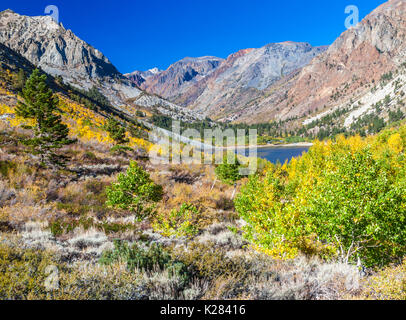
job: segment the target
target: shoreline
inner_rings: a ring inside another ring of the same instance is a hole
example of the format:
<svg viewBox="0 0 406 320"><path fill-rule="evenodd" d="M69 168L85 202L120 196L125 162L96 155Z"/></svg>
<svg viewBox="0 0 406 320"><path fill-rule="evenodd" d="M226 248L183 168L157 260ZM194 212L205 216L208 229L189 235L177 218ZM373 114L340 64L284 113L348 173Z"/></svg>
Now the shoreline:
<svg viewBox="0 0 406 320"><path fill-rule="evenodd" d="M261 149L266 148L286 148L305 147L312 147L313 145L313 143L309 142L297 142L299 143L281 144L275 144L259 145L251 146L252 149L253 148ZM250 147L248 146L235 146L233 147L216 147L216 149L221 149L225 150L230 149L249 149Z"/></svg>

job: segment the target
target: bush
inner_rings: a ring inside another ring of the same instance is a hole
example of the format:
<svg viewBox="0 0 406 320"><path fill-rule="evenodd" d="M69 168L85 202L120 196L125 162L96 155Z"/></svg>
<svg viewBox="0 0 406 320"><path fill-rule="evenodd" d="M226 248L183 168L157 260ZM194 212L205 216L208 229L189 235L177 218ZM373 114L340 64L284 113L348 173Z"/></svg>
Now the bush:
<svg viewBox="0 0 406 320"><path fill-rule="evenodd" d="M126 136L126 131L124 127L118 121L113 118L109 118L106 124L105 125L105 129L109 134L110 138L114 140L116 144L124 144L129 142L129 140Z"/></svg>
<svg viewBox="0 0 406 320"><path fill-rule="evenodd" d="M248 263L243 259L231 259L226 256L226 251L220 248L216 248L215 244L211 242L203 243L195 242L191 242L186 249L181 248L176 250L174 254L176 259L188 266L189 270L194 276L211 280L213 280L218 277L223 276L238 278L242 278L248 271Z"/></svg>
<svg viewBox="0 0 406 320"><path fill-rule="evenodd" d="M166 270L169 276L174 276L181 277L186 285L189 278L186 266L181 262L174 260L169 253L158 244L154 243L147 249L143 249L135 244L131 247L126 243L118 240L114 241L114 249L105 251L100 258L99 263L105 265L109 265L118 262L125 262L128 270L133 271L136 269L146 271Z"/></svg>
<svg viewBox="0 0 406 320"><path fill-rule="evenodd" d="M241 179L243 177L239 174L239 170L241 165L236 156L233 162L228 159L228 157L225 157L222 164L218 165L215 170L216 175L218 179L227 184L232 185L237 181Z"/></svg>
<svg viewBox="0 0 406 320"><path fill-rule="evenodd" d="M386 300L406 300L406 260L404 260L403 264L393 267L388 267L383 270L370 278L365 280L365 286L361 296L363 299Z"/></svg>
<svg viewBox="0 0 406 320"><path fill-rule="evenodd" d="M178 210L172 210L169 214L163 213L159 213L155 215L154 220L153 226L155 230L159 232L163 235L167 237L173 236L180 237L184 236L189 237L195 236L199 231L199 217L200 213L198 209L193 205L184 203Z"/></svg>
<svg viewBox="0 0 406 320"><path fill-rule="evenodd" d="M118 178L118 182L113 184L106 189L107 199L108 199L106 203L109 207L125 210L129 210L135 213L138 219L141 220L153 213L155 208L155 203L161 200L163 196L163 190L162 186L155 184L151 179L148 173L143 170L135 161L132 161L126 173L127 174L119 174Z"/></svg>
<svg viewBox="0 0 406 320"><path fill-rule="evenodd" d="M128 146L116 145L110 149L111 154L114 155L124 155L127 153L125 152L130 152L134 150Z"/></svg>
<svg viewBox="0 0 406 320"><path fill-rule="evenodd" d="M85 300L140 299L146 297L140 285L140 279L132 272L128 272L119 265L107 266L80 266L70 267L58 261L53 254L45 251L29 249L22 249L16 246L0 244L0 300Z"/></svg>
<svg viewBox="0 0 406 320"><path fill-rule="evenodd" d="M54 221L49 224L49 229L53 236L56 237L72 232L78 227L82 227L85 231L90 229L91 227L95 226L95 224L92 218L90 218L82 217L78 220L73 219L64 221L65 220L58 220Z"/></svg>
<svg viewBox="0 0 406 320"><path fill-rule="evenodd" d="M402 257L406 252L406 209L404 205L406 201L406 174L405 157L402 152L406 145L406 131L404 127L398 132L385 132L381 135L364 140L359 137L348 138L340 137L335 142L317 143L303 156L273 170L268 170L264 178L254 177L243 188L235 203L237 211L248 224L244 229L244 235L257 249L279 258L294 258L299 252L325 254L335 253L343 262L355 262L358 255L367 266L381 265Z"/></svg>
<svg viewBox="0 0 406 320"><path fill-rule="evenodd" d="M55 264L51 255L41 251L29 250L23 250L16 247L8 246L4 244L0 244L0 300L15 300L38 299L43 299L47 296L47 291L44 285L47 275L45 271L48 266Z"/></svg>
<svg viewBox="0 0 406 320"><path fill-rule="evenodd" d="M146 116L145 113L139 110L136 110L136 116L139 117L145 117Z"/></svg>
<svg viewBox="0 0 406 320"><path fill-rule="evenodd" d="M13 162L9 161L4 161L0 160L0 173L3 177L8 178L11 171L16 169L17 168L17 164Z"/></svg>

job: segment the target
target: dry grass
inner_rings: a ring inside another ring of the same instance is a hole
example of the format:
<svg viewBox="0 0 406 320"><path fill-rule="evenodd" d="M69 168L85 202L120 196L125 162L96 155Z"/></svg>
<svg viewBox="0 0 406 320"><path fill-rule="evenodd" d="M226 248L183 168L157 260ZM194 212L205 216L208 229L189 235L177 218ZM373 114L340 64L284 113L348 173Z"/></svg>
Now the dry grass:
<svg viewBox="0 0 406 320"><path fill-rule="evenodd" d="M16 238L14 248L31 248L52 251L61 267L60 281L61 289L49 297L56 299L260 299L335 299L357 296L359 290L357 269L351 266L301 258L293 261L281 262L255 253L247 247L240 234L229 230L242 225L236 215L231 197L234 188L215 180L214 168L210 166L195 165L187 166L153 166L147 163L141 163L150 173L154 181L164 187L165 195L157 210L164 214L178 208L184 203L193 204L198 208L202 231L192 240L168 238L154 232L148 220L138 224L131 212L110 210L105 207L105 188L117 179L118 170L124 170L128 164L128 158L111 155L107 147L93 142L76 144L65 149L71 157L70 169L82 169L76 172L44 170L35 165L35 158L26 155L16 141L15 136L27 133L17 128L10 131L0 120L0 131L7 131L0 139L6 139L0 150L0 160L12 164L6 175L0 175L0 234L8 240ZM186 264L192 275L186 285L177 277L169 276L167 271L158 269L148 272L141 270L130 272L120 263L106 267L98 264L98 260L105 249L112 249L112 239L120 239L135 243L151 242L161 244ZM59 236L51 232L54 222L69 225ZM82 221L91 221L88 227Z"/></svg>

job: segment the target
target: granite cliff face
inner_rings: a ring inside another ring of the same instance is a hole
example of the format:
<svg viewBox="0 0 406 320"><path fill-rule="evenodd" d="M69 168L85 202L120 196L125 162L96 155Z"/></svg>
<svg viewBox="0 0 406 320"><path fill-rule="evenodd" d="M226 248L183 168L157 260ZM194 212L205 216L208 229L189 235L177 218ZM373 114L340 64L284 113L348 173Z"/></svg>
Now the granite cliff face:
<svg viewBox="0 0 406 320"><path fill-rule="evenodd" d="M66 30L62 25L57 23L49 16L28 17L19 15L9 10L0 13L0 41L12 49L20 53L34 64L40 67L48 73L56 75L61 75L72 80L91 79L101 79L106 77L113 78L122 76L106 57L102 53L85 42L76 37L71 30Z"/></svg>
<svg viewBox="0 0 406 320"><path fill-rule="evenodd" d="M148 77L144 77L140 84L138 77L140 73L136 72L129 76L149 92L158 94L177 103L211 116L218 118L228 113L232 113L242 108L251 100L261 96L263 91L277 81L308 64L312 58L323 52L327 48L323 47L314 48L307 43L283 42L285 43L270 44L258 49L245 49L231 55L226 60L214 57L186 58L170 66L167 70Z"/></svg>
<svg viewBox="0 0 406 320"><path fill-rule="evenodd" d="M35 65L53 76L61 76L65 82L82 89L88 89L95 86L107 97L114 106L118 108L131 102L132 105L156 109L169 116L189 121L203 118L203 116L164 100L156 96L148 96L126 77L122 75L110 61L101 52L77 37L71 30L66 30L62 24L58 24L49 16L30 17L17 14L10 10L0 12L0 42L15 51ZM128 110L126 107L123 111Z"/></svg>
<svg viewBox="0 0 406 320"><path fill-rule="evenodd" d="M299 123L318 114L326 114L349 105L354 101L363 102L361 98L369 94L372 89L379 85L381 77L391 71L396 71L406 60L406 0L390 0L377 8L356 26L347 30L324 52L314 57L308 64L275 82L259 94L253 96L251 102L243 99L245 94L234 103L224 106L230 108L224 113L225 119L233 121L255 123L273 120L299 119ZM208 99L199 98L195 105L198 111ZM216 108L212 101L212 109Z"/></svg>
<svg viewBox="0 0 406 320"><path fill-rule="evenodd" d="M381 76L395 68L405 61L406 55L406 1L400 0L391 0L377 8L355 27L344 32L329 48L325 53L317 57L300 72L293 87L288 91L287 98L291 108L285 109L281 116L285 118L310 112L327 107L338 104L354 94L360 94L367 90L366 84L373 84L380 80ZM281 102L280 109L285 104Z"/></svg>
<svg viewBox="0 0 406 320"><path fill-rule="evenodd" d="M179 97L191 87L202 79L211 74L224 60L220 58L212 57L191 58L187 57L171 65L167 70L163 71L157 70L156 68L143 72L137 71L127 76L138 84L148 92L159 95L172 101L176 101ZM141 77L141 82L139 79Z"/></svg>

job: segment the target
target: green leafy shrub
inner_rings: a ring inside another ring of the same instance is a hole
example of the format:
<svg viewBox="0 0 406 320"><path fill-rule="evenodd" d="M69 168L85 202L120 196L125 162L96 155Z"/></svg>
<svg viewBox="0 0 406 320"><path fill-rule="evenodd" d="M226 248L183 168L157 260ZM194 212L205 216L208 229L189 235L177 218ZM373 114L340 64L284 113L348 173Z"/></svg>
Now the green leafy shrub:
<svg viewBox="0 0 406 320"><path fill-rule="evenodd" d="M236 156L233 161L229 161L228 157L224 157L223 162L223 163L217 166L215 170L216 175L218 179L227 184L232 185L237 181L241 179L243 177L239 174L239 170L241 166L241 165Z"/></svg>
<svg viewBox="0 0 406 320"><path fill-rule="evenodd" d="M161 245L154 243L146 249L141 248L135 244L131 247L125 242L118 240L114 241L114 249L105 251L98 262L103 265L109 265L118 262L125 262L128 269L132 271L136 269L147 271L156 271L157 268L161 270L167 270L169 276L176 276L181 278L185 284L189 281L189 275L186 266L181 262L173 259L168 251L164 249Z"/></svg>
<svg viewBox="0 0 406 320"><path fill-rule="evenodd" d="M403 151L406 145L406 129L402 128L398 133L391 131L385 132L380 136L363 139L359 137L339 138L335 142L317 143L303 156L275 169L268 170L264 178L252 177L235 201L236 209L247 224L244 228L244 235L258 250L279 258L293 258L300 252L311 254L335 255L345 262L356 262L358 256L366 266L381 265L405 256L406 250L406 169L406 160Z"/></svg>
<svg viewBox="0 0 406 320"><path fill-rule="evenodd" d="M361 298L365 299L382 300L406 300L406 261L405 259L401 265L388 267L369 278L365 279L364 283L364 287L361 294Z"/></svg>
<svg viewBox="0 0 406 320"><path fill-rule="evenodd" d="M198 209L194 206L190 204L183 203L178 210L172 210L169 214L165 213L159 213L154 216L154 221L153 225L154 229L159 232L163 235L167 237L173 236L180 237L184 236L189 237L195 236L199 231L199 219L200 213Z"/></svg>
<svg viewBox="0 0 406 320"><path fill-rule="evenodd" d="M118 178L118 182L113 184L106 189L107 200L106 204L110 207L118 209L127 210L134 212L139 220L141 220L153 213L155 208L155 203L161 200L163 196L163 190L162 186L155 184L151 179L148 173L141 168L135 161L132 161L126 173L127 174L119 174Z"/></svg>
<svg viewBox="0 0 406 320"><path fill-rule="evenodd" d="M96 224L96 228L97 228L104 231L106 234L119 233L123 233L130 230L135 230L136 228L134 224L129 223L125 224L117 223L113 223L103 222L105 223L100 223Z"/></svg>
<svg viewBox="0 0 406 320"><path fill-rule="evenodd" d="M171 261L171 257L161 246L154 244L146 250L134 244L131 248L126 241L114 240L114 249L105 251L100 258L99 263L106 265L112 264L116 262L126 262L128 269L133 270L136 268L141 269L147 271L152 271L154 267L158 267L162 269L167 263Z"/></svg>

